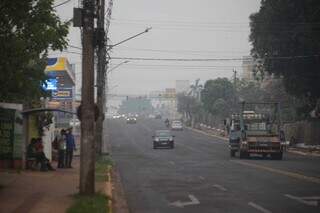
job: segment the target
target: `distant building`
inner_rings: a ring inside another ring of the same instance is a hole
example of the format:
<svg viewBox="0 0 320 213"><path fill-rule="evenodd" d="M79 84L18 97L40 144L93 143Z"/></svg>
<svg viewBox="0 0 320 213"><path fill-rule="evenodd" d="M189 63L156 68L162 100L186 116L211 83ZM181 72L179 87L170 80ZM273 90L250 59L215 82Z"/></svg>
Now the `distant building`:
<svg viewBox="0 0 320 213"><path fill-rule="evenodd" d="M190 89L190 81L188 80L176 80L176 87L175 89L177 94L180 93L187 93Z"/></svg>
<svg viewBox="0 0 320 213"><path fill-rule="evenodd" d="M243 72L242 73L241 78L247 81L252 81L256 80L254 78L253 71L254 65L254 61L252 57L250 56L244 56L242 60L242 68Z"/></svg>

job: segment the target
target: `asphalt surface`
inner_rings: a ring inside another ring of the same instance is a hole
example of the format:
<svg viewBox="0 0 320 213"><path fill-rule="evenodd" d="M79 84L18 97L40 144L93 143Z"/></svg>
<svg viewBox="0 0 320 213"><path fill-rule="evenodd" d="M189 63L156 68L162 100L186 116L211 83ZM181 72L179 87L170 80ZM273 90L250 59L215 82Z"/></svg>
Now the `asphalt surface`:
<svg viewBox="0 0 320 213"><path fill-rule="evenodd" d="M122 120L112 120L108 122L112 154L116 167L120 174L125 194L129 207L129 211L133 213L188 213L239 212L248 213L261 212L265 213L276 212L288 212L292 213L299 212L320 212L320 157L301 156L296 154L285 153L283 161L254 157L241 161L238 156L234 158L230 158L227 143L223 140L186 129L182 131L174 131L175 139L175 149L152 149L152 136L155 130L166 129L163 120L148 119L140 120L135 124L127 124Z"/></svg>

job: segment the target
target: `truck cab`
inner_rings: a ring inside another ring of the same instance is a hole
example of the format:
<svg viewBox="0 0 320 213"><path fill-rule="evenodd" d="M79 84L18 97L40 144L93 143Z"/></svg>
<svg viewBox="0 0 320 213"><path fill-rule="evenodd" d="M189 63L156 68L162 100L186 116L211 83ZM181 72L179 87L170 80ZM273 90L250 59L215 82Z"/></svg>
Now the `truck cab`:
<svg viewBox="0 0 320 213"><path fill-rule="evenodd" d="M241 105L241 110L239 114L239 119L235 119L235 123L239 121L240 129L233 134L230 132L229 142L230 146L230 153L233 157L237 151L239 154L240 158L246 158L253 154L258 154L264 157L270 156L272 159L276 159L281 160L283 156L283 145L282 145L285 140L283 131L281 129L280 108L279 103L247 103L243 102ZM239 141L237 147L235 144L235 138Z"/></svg>

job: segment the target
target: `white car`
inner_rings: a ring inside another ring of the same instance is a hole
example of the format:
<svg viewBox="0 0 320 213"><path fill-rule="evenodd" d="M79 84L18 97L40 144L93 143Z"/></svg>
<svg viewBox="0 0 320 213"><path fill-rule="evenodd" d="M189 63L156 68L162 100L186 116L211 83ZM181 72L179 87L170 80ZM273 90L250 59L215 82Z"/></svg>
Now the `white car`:
<svg viewBox="0 0 320 213"><path fill-rule="evenodd" d="M173 120L171 124L171 129L174 130L183 130L183 126L181 121L179 120Z"/></svg>

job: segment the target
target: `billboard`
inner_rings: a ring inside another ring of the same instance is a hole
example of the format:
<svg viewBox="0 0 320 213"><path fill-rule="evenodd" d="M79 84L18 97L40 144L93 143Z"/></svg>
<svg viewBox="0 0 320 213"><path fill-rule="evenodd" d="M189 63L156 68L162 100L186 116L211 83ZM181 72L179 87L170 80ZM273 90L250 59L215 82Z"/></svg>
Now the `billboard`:
<svg viewBox="0 0 320 213"><path fill-rule="evenodd" d="M73 89L71 88L59 88L58 90L52 91L52 99L59 100L73 100Z"/></svg>

